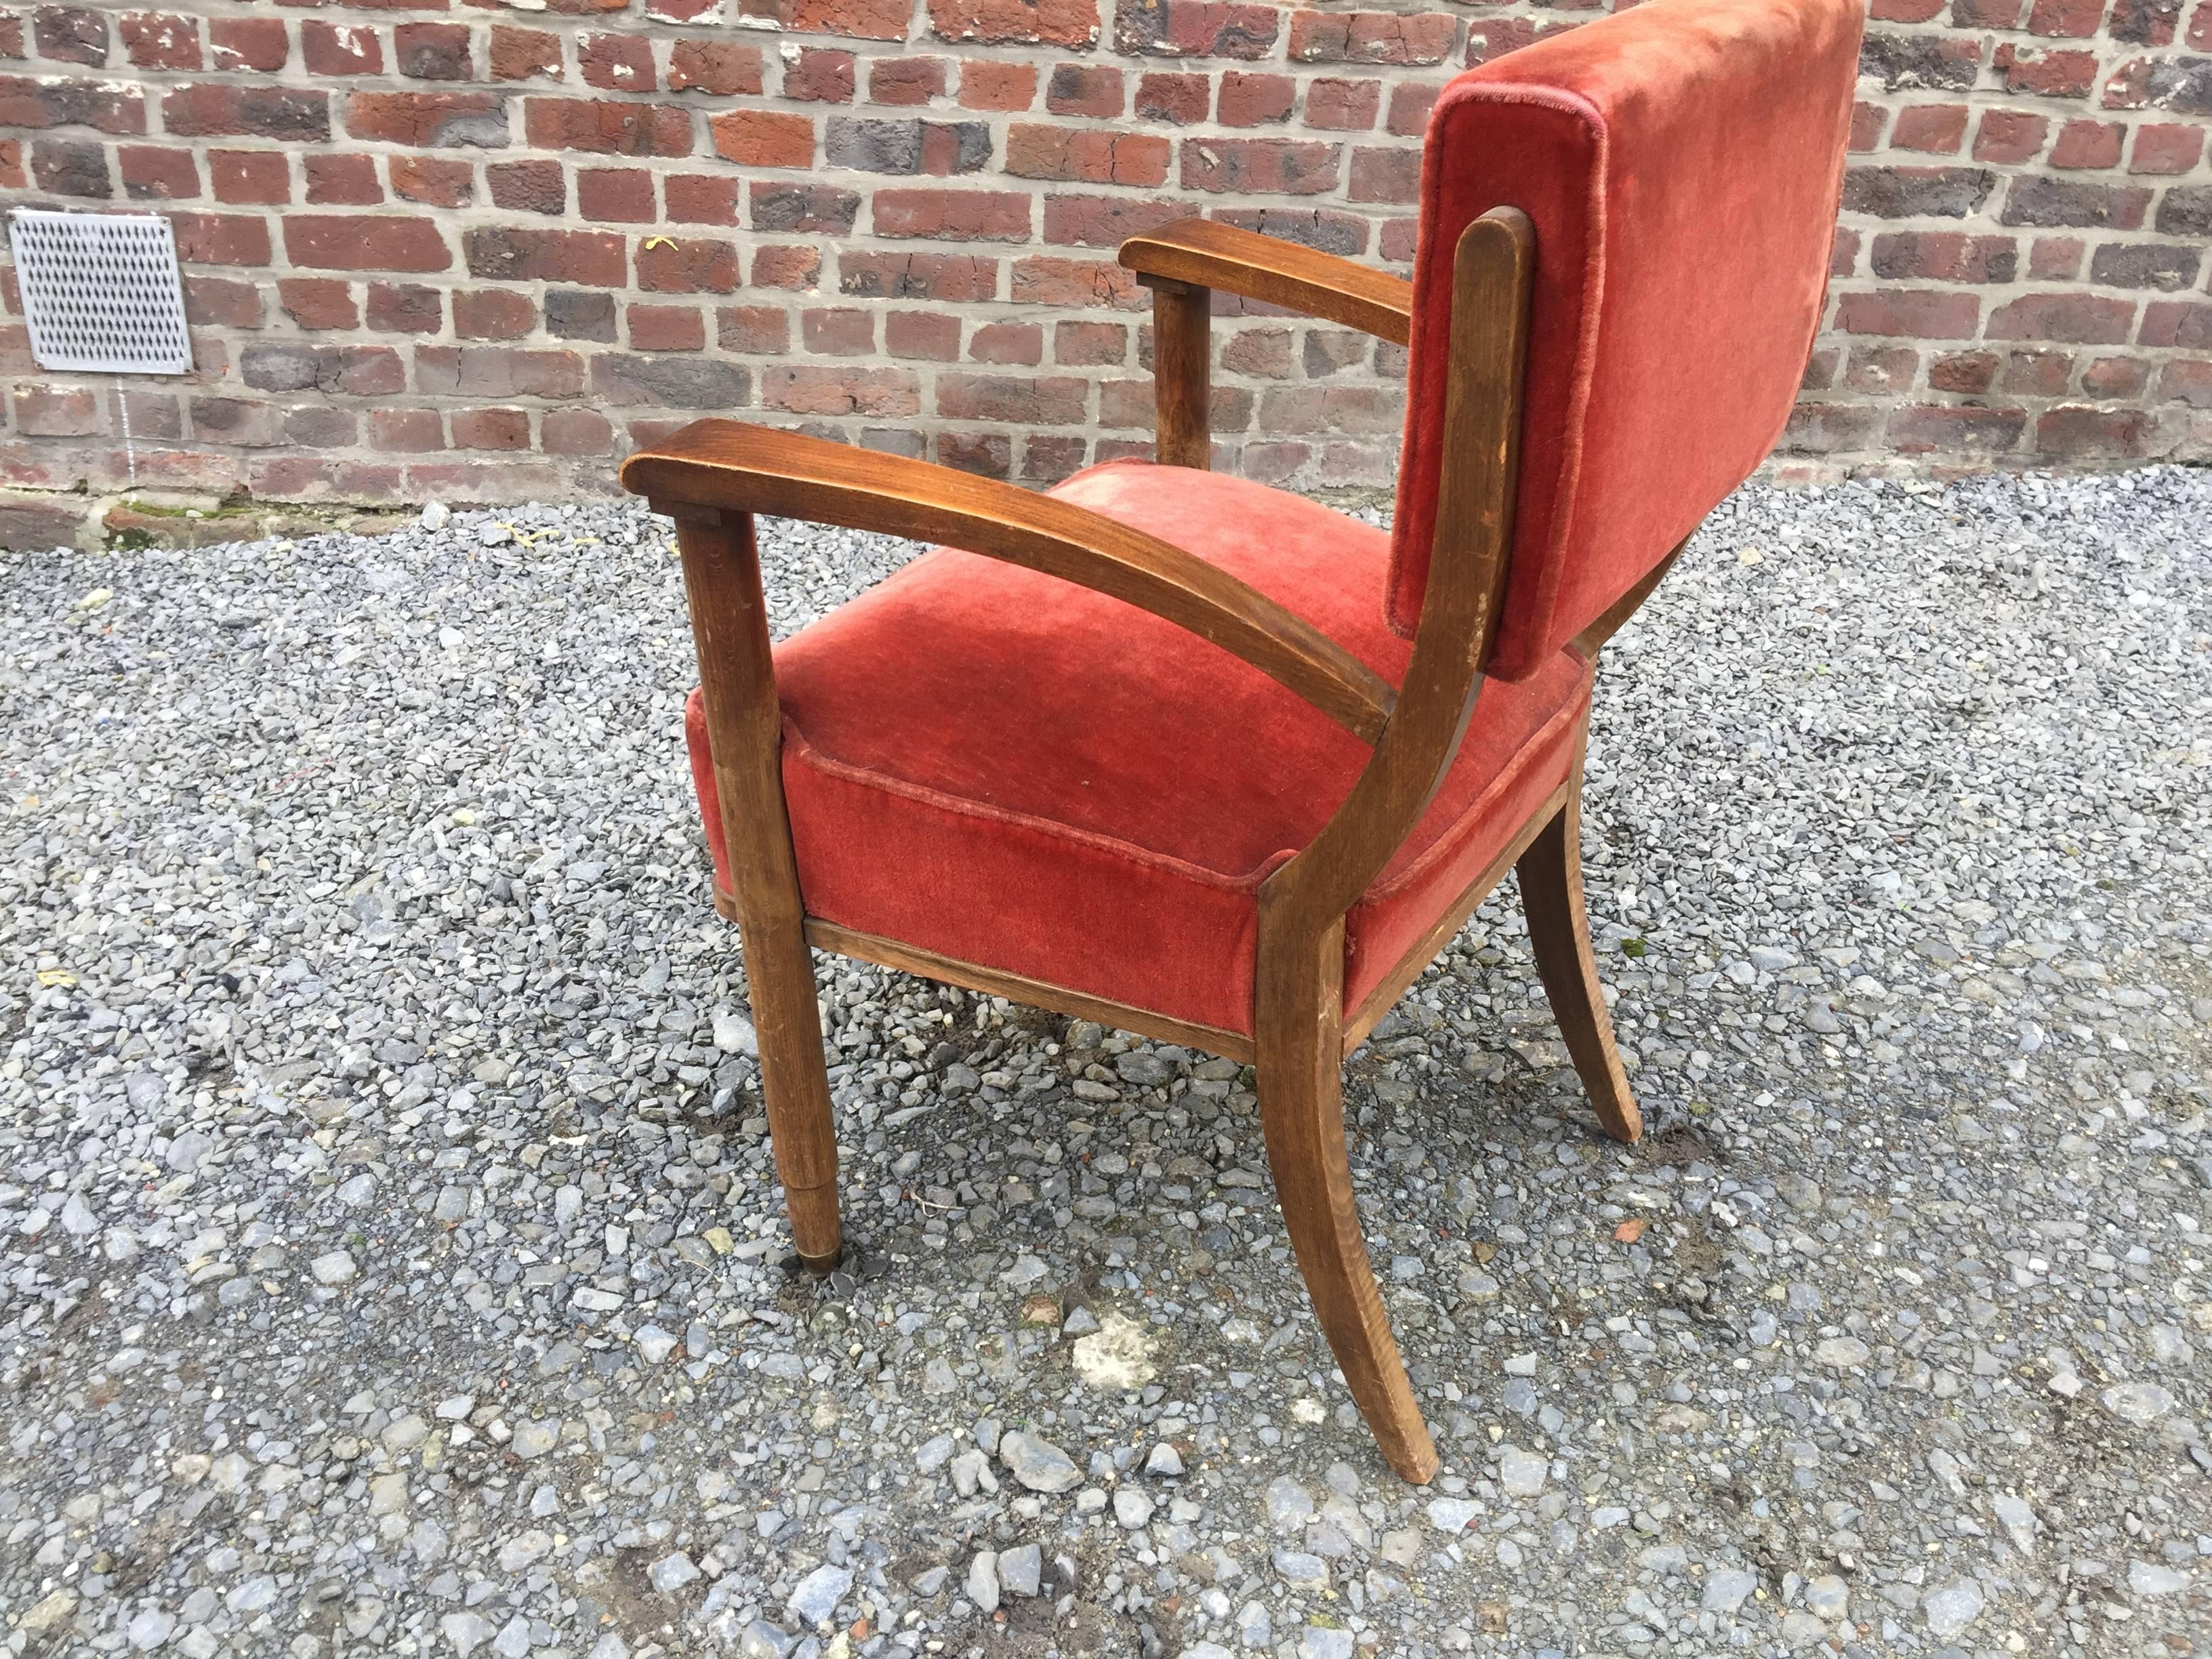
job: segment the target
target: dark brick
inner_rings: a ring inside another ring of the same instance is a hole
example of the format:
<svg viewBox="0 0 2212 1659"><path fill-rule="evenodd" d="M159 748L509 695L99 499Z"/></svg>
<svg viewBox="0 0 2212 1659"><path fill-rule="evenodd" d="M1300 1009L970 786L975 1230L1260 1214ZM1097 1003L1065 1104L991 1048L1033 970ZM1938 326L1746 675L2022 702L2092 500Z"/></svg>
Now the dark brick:
<svg viewBox="0 0 2212 1659"><path fill-rule="evenodd" d="M143 94L137 88L83 82L67 82L0 76L0 127L37 129L78 125L117 136L143 135L148 129Z"/></svg>
<svg viewBox="0 0 2212 1659"><path fill-rule="evenodd" d="M615 339L617 309L614 299L609 293L556 289L546 293L544 312L547 331L556 337L607 343Z"/></svg>
<svg viewBox="0 0 2212 1659"><path fill-rule="evenodd" d="M1882 217L1934 216L1963 218L1980 210L1994 189L1998 175L1987 169L1958 167L1873 167L1849 168L1844 178L1842 204L1844 210Z"/></svg>
<svg viewBox="0 0 2212 1659"><path fill-rule="evenodd" d="M398 73L408 78L440 81L466 81L473 77L470 29L465 25L429 21L413 21L398 23L394 31L394 66Z"/></svg>
<svg viewBox="0 0 2212 1659"><path fill-rule="evenodd" d="M161 105L166 129L172 137L222 137L242 135L295 143L326 143L331 137L327 95L320 91L301 91L273 87L197 84L173 88L163 94Z"/></svg>
<svg viewBox="0 0 2212 1659"><path fill-rule="evenodd" d="M861 201L858 191L817 185L776 184L756 181L750 185L750 222L755 231L783 234L816 234L842 236L852 234Z"/></svg>
<svg viewBox="0 0 2212 1659"><path fill-rule="evenodd" d="M751 397L751 379L745 368L713 357L651 357L618 354L601 354L592 359L592 385L603 399L618 405L647 404L704 411L718 411L748 406Z"/></svg>
<svg viewBox="0 0 2212 1659"><path fill-rule="evenodd" d="M2168 186L2160 202L2155 221L2155 228L2162 234L2212 239L2212 185Z"/></svg>
<svg viewBox="0 0 2212 1659"><path fill-rule="evenodd" d="M404 390L404 368L398 353L387 347L324 346L288 342L247 343L240 353L240 370L245 384L252 389L273 392L317 392L360 396L386 396Z"/></svg>
<svg viewBox="0 0 2212 1659"><path fill-rule="evenodd" d="M32 145L30 174L38 189L52 195L82 199L109 199L115 192L106 146L96 141L40 137Z"/></svg>
<svg viewBox="0 0 2212 1659"><path fill-rule="evenodd" d="M493 204L502 210L559 215L567 211L567 189L564 172L560 162L549 159L535 159L488 166L486 176Z"/></svg>
<svg viewBox="0 0 2212 1659"><path fill-rule="evenodd" d="M1975 40L1930 34L1901 35L1869 32L1862 40L1860 73L1881 80L1887 90L1923 88L1963 91L1972 89L1979 76L1981 43Z"/></svg>
<svg viewBox="0 0 2212 1659"><path fill-rule="evenodd" d="M2142 225L2152 194L2148 187L2110 185L2087 180L2022 175L2010 180L1999 220L2004 224L2047 228L2135 228Z"/></svg>
<svg viewBox="0 0 2212 1659"><path fill-rule="evenodd" d="M858 171L903 175L925 173L939 176L976 171L988 165L993 141L988 125L981 122L943 123L908 118L877 118L832 116L825 122L824 155L830 165Z"/></svg>
<svg viewBox="0 0 2212 1659"><path fill-rule="evenodd" d="M1256 59L1268 56L1278 37L1281 15L1274 5L1220 3L1217 0L1117 0L1115 16L1115 46L1124 56L1207 57Z"/></svg>
<svg viewBox="0 0 2212 1659"><path fill-rule="evenodd" d="M2203 250L2198 245L2110 243L2098 247L2091 259L2091 279L2097 283L2122 288L2154 289L2170 293L2185 290L2195 283L2202 264Z"/></svg>
<svg viewBox="0 0 2212 1659"><path fill-rule="evenodd" d="M100 10L91 8L46 6L33 13L33 34L40 57L97 67L106 64L110 33L106 17Z"/></svg>

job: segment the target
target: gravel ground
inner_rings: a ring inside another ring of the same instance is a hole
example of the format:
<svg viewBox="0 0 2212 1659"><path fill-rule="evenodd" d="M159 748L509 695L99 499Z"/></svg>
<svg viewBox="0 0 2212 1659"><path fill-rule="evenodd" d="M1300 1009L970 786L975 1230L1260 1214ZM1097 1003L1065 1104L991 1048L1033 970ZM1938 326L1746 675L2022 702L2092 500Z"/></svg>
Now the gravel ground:
<svg viewBox="0 0 2212 1659"><path fill-rule="evenodd" d="M2124 477L1745 491L1717 514L1601 676L1590 774L1590 890L1620 1034L1654 1132L1635 1150L1598 1139L1538 988L1510 890L1486 907L1349 1067L1355 1165L1392 1312L1446 1463L1419 1492L1383 1468L1331 1368L1272 1205L1249 1072L873 969L822 960L856 1267L821 1284L788 1275L733 933L714 918L680 754L690 641L665 534L617 505L470 514L374 540L334 536L179 552L0 556L0 1623L10 1653L973 1656L1322 1659L1453 1654L2197 1654L2211 1639L2211 1096L2212 475L2155 469ZM770 588L787 628L890 569L896 544L769 526Z"/></svg>

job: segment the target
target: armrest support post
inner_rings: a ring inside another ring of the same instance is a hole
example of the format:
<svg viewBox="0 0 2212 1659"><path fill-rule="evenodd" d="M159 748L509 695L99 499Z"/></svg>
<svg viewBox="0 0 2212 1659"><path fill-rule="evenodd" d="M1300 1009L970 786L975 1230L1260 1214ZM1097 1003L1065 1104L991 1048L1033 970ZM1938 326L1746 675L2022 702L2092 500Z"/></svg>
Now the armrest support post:
<svg viewBox="0 0 2212 1659"><path fill-rule="evenodd" d="M1210 289L1167 279L1143 277L1139 280L1153 293L1153 366L1156 397L1156 458L1162 463L1207 471L1211 458L1210 407Z"/></svg>

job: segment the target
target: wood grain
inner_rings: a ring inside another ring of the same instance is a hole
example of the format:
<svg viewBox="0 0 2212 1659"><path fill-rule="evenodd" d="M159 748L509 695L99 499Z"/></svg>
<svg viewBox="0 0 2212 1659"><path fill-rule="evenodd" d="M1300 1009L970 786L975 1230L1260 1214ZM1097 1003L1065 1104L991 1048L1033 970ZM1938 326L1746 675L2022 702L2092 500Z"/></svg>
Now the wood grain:
<svg viewBox="0 0 2212 1659"><path fill-rule="evenodd" d="M1120 245L1119 264L1137 274L1256 299L1398 343L1407 344L1411 333L1412 284L1407 281L1311 248L1204 219L1190 217L1130 238Z"/></svg>
<svg viewBox="0 0 2212 1659"><path fill-rule="evenodd" d="M822 1272L835 1265L842 1248L836 1190L836 1148L811 959L804 935L804 911L781 778L781 726L752 520L744 514L689 511L676 516L676 532L689 598L727 861L757 1034L775 1164L784 1188L795 1249L805 1264Z"/></svg>
<svg viewBox="0 0 2212 1659"><path fill-rule="evenodd" d="M1156 457L1161 463L1206 470L1211 461L1210 409L1210 291L1164 280L1146 282L1153 293L1153 367L1156 408Z"/></svg>
<svg viewBox="0 0 2212 1659"><path fill-rule="evenodd" d="M1316 627L1224 571L1180 549L1066 501L920 461L749 423L714 419L696 422L629 459L621 472L624 488L650 497L657 512L705 507L794 518L946 544L1074 581L1163 617L1249 663L1367 742L1378 738L1397 699L1389 682Z"/></svg>

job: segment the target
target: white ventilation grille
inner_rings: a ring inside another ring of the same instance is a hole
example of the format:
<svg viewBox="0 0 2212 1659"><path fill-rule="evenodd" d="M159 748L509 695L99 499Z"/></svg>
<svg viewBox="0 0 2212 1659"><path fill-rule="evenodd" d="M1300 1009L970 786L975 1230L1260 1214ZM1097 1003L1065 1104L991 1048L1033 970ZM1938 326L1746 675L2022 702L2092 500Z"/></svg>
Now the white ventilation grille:
<svg viewBox="0 0 2212 1659"><path fill-rule="evenodd" d="M10 241L36 363L46 369L166 374L189 373L192 365L172 228L166 218L18 210L10 216Z"/></svg>

